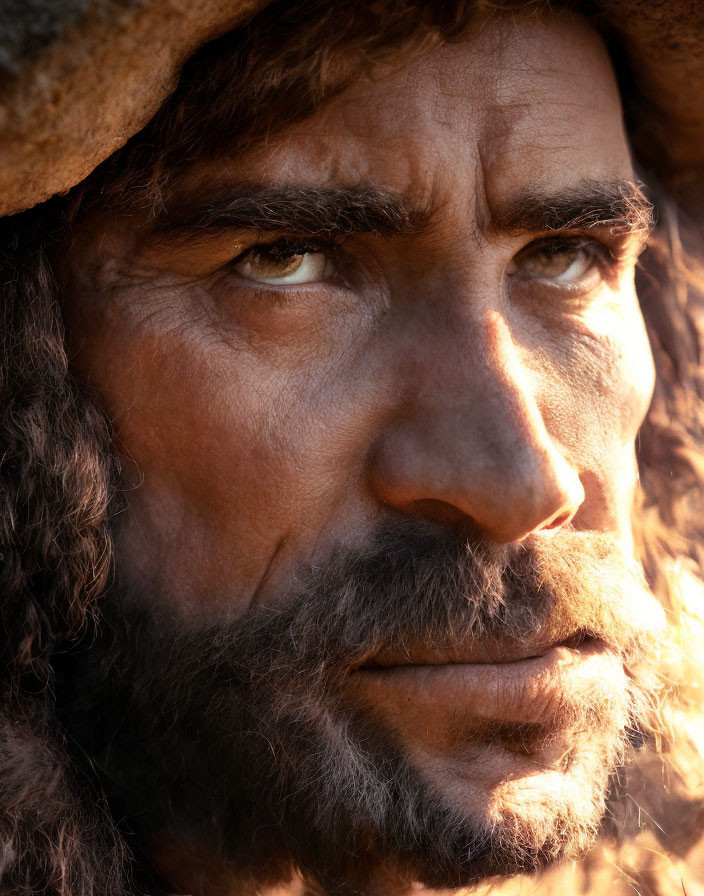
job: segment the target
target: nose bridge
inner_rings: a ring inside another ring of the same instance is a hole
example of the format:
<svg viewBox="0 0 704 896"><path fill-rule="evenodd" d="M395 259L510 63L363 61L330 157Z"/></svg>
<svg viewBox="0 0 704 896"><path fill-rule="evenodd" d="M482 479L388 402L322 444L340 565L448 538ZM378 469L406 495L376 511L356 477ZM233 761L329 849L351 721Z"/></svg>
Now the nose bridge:
<svg viewBox="0 0 704 896"><path fill-rule="evenodd" d="M489 310L484 321L484 336L479 349L486 359L482 367L484 378L483 394L477 395L476 418L486 430L486 446L514 461L520 458L530 459L533 464L545 455L545 460L556 450L547 432L525 368L521 363L507 323L497 311Z"/></svg>
<svg viewBox="0 0 704 896"><path fill-rule="evenodd" d="M434 364L444 375L436 377L430 354L424 366L428 375L422 395L411 412L393 426L377 459L377 488L384 500L410 513L448 505L472 520L493 540L504 543L518 540L537 530L555 528L570 520L585 497L577 471L572 468L546 429L532 385L504 317L494 309L489 309L480 323L474 320L471 339L464 340L457 330L450 334L454 347L442 364ZM464 345L469 351L458 356L457 347Z"/></svg>

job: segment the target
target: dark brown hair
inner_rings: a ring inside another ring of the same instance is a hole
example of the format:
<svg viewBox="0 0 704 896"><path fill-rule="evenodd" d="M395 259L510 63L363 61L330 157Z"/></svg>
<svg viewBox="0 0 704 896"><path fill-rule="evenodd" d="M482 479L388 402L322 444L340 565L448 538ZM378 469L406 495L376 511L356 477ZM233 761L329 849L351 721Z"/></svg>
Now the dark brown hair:
<svg viewBox="0 0 704 896"><path fill-rule="evenodd" d="M85 781L69 768L62 746L62 736L52 721L55 651L58 645L79 635L93 619L93 601L106 582L110 556L107 517L111 465L106 423L70 379L55 282L46 255L41 212L3 222L0 262L3 322L0 362L0 591L3 603L3 624L0 630L0 892L18 894L51 893L84 896L122 893L124 849L120 838Z"/></svg>

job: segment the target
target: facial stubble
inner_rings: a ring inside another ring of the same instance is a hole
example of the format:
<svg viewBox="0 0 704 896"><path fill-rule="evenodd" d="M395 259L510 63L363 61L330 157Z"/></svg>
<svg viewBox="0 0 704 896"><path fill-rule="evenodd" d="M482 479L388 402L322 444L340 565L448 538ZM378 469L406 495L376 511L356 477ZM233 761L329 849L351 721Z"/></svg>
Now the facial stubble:
<svg viewBox="0 0 704 896"><path fill-rule="evenodd" d="M411 522L384 530L363 552L339 551L307 577L305 586L274 607L259 607L238 621L194 631L141 596L116 587L105 599L105 635L81 657L72 685L65 723L102 773L102 781L115 812L131 820L141 839L203 844L209 854L239 873L284 878L298 870L332 893L371 893L379 872L437 887L462 887L492 876L531 870L586 849L597 831L613 771L623 762L631 733L642 728L656 687L650 678L653 628L643 620L659 616L654 599L609 537L565 532L545 541L503 548ZM408 744L373 711L346 698L347 676L370 656L390 648L403 652L421 644L440 648L473 640L537 638L547 644L567 640L577 632L604 641L624 662L624 689L568 702L538 726L491 725L466 738L451 786L445 786L409 755ZM486 795L473 779L499 749L534 759L535 773L502 781Z"/></svg>

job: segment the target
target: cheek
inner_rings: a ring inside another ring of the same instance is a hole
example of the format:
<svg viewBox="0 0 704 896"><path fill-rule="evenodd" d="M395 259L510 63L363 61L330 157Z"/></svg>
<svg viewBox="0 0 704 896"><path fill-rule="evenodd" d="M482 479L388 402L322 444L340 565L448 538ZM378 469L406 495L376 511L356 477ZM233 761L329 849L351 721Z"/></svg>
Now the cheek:
<svg viewBox="0 0 704 896"><path fill-rule="evenodd" d="M578 342L577 353L581 356L585 377L586 394L600 428L594 428L594 436L598 443L602 441L616 451L631 445L645 417L652 397L655 379L654 363L638 302L634 291L631 287L627 292L618 294L613 301L591 310L583 319L589 334Z"/></svg>
<svg viewBox="0 0 704 896"><path fill-rule="evenodd" d="M203 323L184 313L181 301L165 291L136 288L102 304L84 302L81 320L69 314L68 326L82 337L70 340L78 346L73 358L78 375L94 387L95 395L112 422L116 437L116 451L121 463L123 493L127 507L113 522L117 567L130 584L190 603L194 594L223 594L223 582L230 581L237 593L246 596L261 576L279 532L273 510L282 508L281 482L286 480L287 455L275 438L275 429L262 427L261 399L267 384L253 381L248 364L223 364L224 347Z"/></svg>
<svg viewBox="0 0 704 896"><path fill-rule="evenodd" d="M630 289L618 295L617 301L601 303L581 314L576 326L551 335L552 350L544 355L540 376L544 418L548 429L559 442L579 471L586 494L585 504L575 522L586 527L606 527L628 530L637 470L635 459L635 438L650 405L655 377L653 358L635 293Z"/></svg>
<svg viewBox="0 0 704 896"><path fill-rule="evenodd" d="M118 566L132 583L178 600L188 613L216 602L233 609L234 595L244 611L269 572L275 555L277 572L288 553L306 552L354 485L365 436L358 421L369 416L369 378L353 347L338 339L339 357L323 352L306 355L261 341L238 340L232 331L225 337L202 320L192 319L151 295L149 316L139 317L125 295L117 308L102 308L92 336L77 357L79 372L92 382L115 429L128 509L116 520L115 539Z"/></svg>
<svg viewBox="0 0 704 896"><path fill-rule="evenodd" d="M236 365L219 350L185 334L162 339L150 354L144 381L149 383L148 393L133 382L129 385L136 390L132 402L123 406L117 429L128 479L139 479L130 501L130 550L138 530L149 569L144 574L164 577L157 590L171 592L178 587L197 596L230 597L231 588L244 600L255 590L279 542L286 538L296 511L296 497L291 488L300 462L292 442L298 437L287 425L283 383L268 383L240 356ZM128 349L143 357L147 348L139 339ZM126 561L134 564L133 554Z"/></svg>
<svg viewBox="0 0 704 896"><path fill-rule="evenodd" d="M534 355L529 363L540 384L538 390L542 397L544 416L551 430L569 450L584 461L606 457L617 458L626 450L630 450L648 409L653 392L655 375L653 359L638 302L633 286L629 284L617 292L605 288L599 298L563 318L553 317L547 324L544 317L540 319L539 332L533 331L528 353Z"/></svg>

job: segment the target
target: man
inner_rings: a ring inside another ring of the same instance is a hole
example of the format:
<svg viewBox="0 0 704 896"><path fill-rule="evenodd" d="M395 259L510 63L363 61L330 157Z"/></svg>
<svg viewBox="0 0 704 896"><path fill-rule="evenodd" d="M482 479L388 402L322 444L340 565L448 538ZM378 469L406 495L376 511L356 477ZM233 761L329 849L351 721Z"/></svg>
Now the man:
<svg viewBox="0 0 704 896"><path fill-rule="evenodd" d="M190 58L175 92L145 129L69 194L8 224L6 293L3 546L7 599L3 886L10 892L346 893L387 894L466 887L580 857L592 843L637 747L655 747L664 733L667 620L637 561L648 560L651 584L666 602L653 549L635 541L632 520L638 484L635 443L655 389L655 368L634 284L635 268L654 224L653 209L634 167L611 58L594 26L575 11L529 7L506 14L474 4L439 10L420 4L380 12L288 4L264 10ZM98 628L76 635L97 592Z"/></svg>

